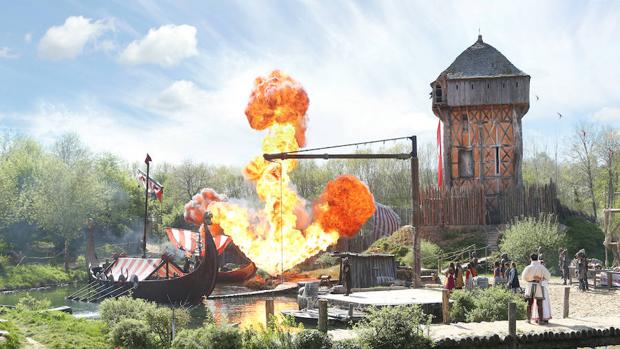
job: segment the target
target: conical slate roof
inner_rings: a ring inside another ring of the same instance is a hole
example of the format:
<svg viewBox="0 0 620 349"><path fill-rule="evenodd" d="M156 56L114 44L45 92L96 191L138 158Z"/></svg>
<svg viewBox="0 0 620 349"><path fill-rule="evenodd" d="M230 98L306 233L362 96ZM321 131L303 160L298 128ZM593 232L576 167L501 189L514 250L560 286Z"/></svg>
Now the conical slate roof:
<svg viewBox="0 0 620 349"><path fill-rule="evenodd" d="M477 41L460 54L450 66L439 75L447 74L447 79L458 79L507 76L528 76L517 68L500 52L492 46L483 42L481 34Z"/></svg>

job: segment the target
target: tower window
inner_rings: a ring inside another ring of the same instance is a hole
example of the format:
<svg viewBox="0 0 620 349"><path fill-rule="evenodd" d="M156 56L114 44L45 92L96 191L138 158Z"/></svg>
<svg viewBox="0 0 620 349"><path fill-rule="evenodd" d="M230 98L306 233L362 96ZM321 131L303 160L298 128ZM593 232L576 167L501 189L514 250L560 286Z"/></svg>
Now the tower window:
<svg viewBox="0 0 620 349"><path fill-rule="evenodd" d="M469 129L469 125L468 116L465 114L463 114L462 117L462 125L463 131L468 131Z"/></svg>
<svg viewBox="0 0 620 349"><path fill-rule="evenodd" d="M471 87L472 91L474 89L474 85L472 82Z"/></svg>
<svg viewBox="0 0 620 349"><path fill-rule="evenodd" d="M490 84L487 84L487 88L490 88Z"/></svg>
<svg viewBox="0 0 620 349"><path fill-rule="evenodd" d="M455 86L457 91L459 86L457 85L456 85Z"/></svg>
<svg viewBox="0 0 620 349"><path fill-rule="evenodd" d="M473 153L471 149L459 149L458 158L458 170L460 178L473 178L474 172Z"/></svg>
<svg viewBox="0 0 620 349"><path fill-rule="evenodd" d="M442 92L442 90L441 85L437 84L435 86L435 102L437 103L441 103L443 99Z"/></svg>
<svg viewBox="0 0 620 349"><path fill-rule="evenodd" d="M516 87L518 87L518 82L516 82Z"/></svg>
<svg viewBox="0 0 620 349"><path fill-rule="evenodd" d="M502 83L502 87L505 88L505 83Z"/></svg>
<svg viewBox="0 0 620 349"><path fill-rule="evenodd" d="M498 175L500 174L500 151L499 153L500 148L499 146L495 146L495 174Z"/></svg>

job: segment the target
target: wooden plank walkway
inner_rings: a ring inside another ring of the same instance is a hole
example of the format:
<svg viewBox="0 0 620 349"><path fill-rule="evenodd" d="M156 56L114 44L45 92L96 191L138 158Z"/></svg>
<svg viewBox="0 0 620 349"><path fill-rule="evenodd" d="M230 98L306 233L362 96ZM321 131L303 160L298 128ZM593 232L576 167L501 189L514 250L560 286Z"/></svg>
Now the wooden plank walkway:
<svg viewBox="0 0 620 349"><path fill-rule="evenodd" d="M405 289L377 291L355 292L348 296L341 294L335 294L319 295L318 299L327 299L329 303L334 304L348 308L348 304L352 304L356 307L409 305L414 304L427 305L442 304L442 293L441 289L424 288L422 289Z"/></svg>
<svg viewBox="0 0 620 349"><path fill-rule="evenodd" d="M231 294L211 295L206 298L211 299L215 299L238 298L243 297L266 296L290 293L295 293L299 287L297 283L293 283L285 282L272 289L255 291L238 293Z"/></svg>
<svg viewBox="0 0 620 349"><path fill-rule="evenodd" d="M508 321L504 321L473 323L455 323L448 325L432 325L427 328L427 332L439 348L508 348L512 347L525 348L572 348L590 346L616 345L620 343L620 317L599 317L552 319L548 325L529 324L524 321L517 321L517 338L512 342L508 341ZM356 337L355 331L348 329L337 329L329 331L333 339L337 341Z"/></svg>

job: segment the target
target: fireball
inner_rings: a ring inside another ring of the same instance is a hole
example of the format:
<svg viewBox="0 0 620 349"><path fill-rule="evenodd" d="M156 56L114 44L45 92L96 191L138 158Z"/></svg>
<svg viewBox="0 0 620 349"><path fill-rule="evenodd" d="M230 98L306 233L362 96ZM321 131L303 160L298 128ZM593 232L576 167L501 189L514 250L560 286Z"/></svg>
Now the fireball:
<svg viewBox="0 0 620 349"><path fill-rule="evenodd" d="M299 83L284 73L276 70L267 76L256 79L245 113L250 126L257 130L268 130L262 142L261 152L243 168L244 177L254 184L263 209L252 210L227 201L226 197L210 189L204 189L185 205L185 220L200 225L204 213L208 208L213 214L211 233L215 235L222 232L231 237L236 245L260 268L273 275L286 271L337 242L340 236L353 237L375 211L374 199L367 186L352 175L341 176L328 183L325 191L310 211L307 201L298 195L290 179L290 174L296 167L296 160L266 161L261 154L296 151L305 146L307 121L306 114L309 104L307 93Z"/></svg>

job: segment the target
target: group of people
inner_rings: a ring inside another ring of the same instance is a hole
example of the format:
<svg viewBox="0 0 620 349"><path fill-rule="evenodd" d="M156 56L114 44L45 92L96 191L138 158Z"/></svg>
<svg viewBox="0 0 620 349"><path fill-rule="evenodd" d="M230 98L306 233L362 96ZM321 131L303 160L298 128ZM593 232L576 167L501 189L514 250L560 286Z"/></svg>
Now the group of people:
<svg viewBox="0 0 620 349"><path fill-rule="evenodd" d="M503 286L515 293L519 292L521 290L516 263L511 261L505 253L500 256L501 260L494 263L493 278L494 276L494 286L498 287Z"/></svg>
<svg viewBox="0 0 620 349"><path fill-rule="evenodd" d="M445 287L450 290L457 289L463 289L464 287L469 290L473 289L475 286L475 279L478 275L477 266L477 259L472 257L472 260L467 264L465 270L460 262L451 262L449 267L445 275L447 280Z"/></svg>

